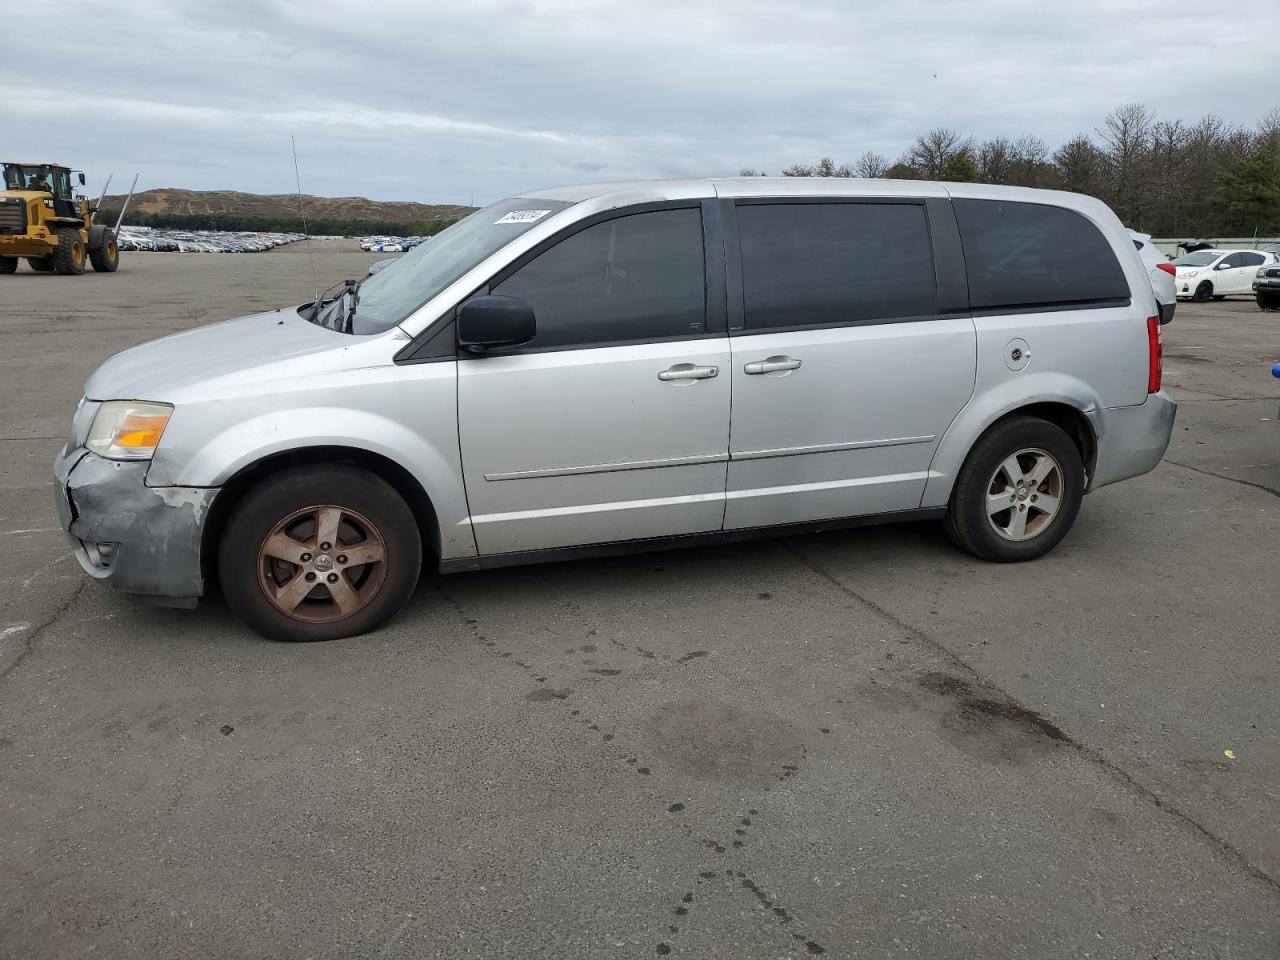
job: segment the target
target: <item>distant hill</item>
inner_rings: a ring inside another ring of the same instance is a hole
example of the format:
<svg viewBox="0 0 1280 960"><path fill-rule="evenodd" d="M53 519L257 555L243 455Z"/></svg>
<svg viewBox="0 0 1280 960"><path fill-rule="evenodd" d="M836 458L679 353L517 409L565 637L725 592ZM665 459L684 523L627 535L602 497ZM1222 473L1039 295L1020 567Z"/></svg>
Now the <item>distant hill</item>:
<svg viewBox="0 0 1280 960"><path fill-rule="evenodd" d="M406 224L437 220L455 220L471 212L472 208L460 205L432 205L413 202L396 202L376 201L361 197L327 198L305 195L261 195L232 191L196 191L171 188L164 188L137 192L130 203L129 212L154 216L227 215L257 218L292 219L304 216L308 219L325 220L392 222ZM108 195L103 204L104 209L119 210L125 195Z"/></svg>

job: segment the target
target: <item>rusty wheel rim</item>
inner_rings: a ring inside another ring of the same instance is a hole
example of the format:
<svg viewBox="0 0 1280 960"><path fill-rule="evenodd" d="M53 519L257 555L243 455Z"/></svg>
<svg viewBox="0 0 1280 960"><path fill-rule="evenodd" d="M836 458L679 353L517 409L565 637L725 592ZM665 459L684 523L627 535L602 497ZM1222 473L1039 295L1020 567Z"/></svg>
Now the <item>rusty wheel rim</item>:
<svg viewBox="0 0 1280 960"><path fill-rule="evenodd" d="M108 260L113 262L116 260L118 253L118 249L114 241L108 241L106 248L106 252Z"/></svg>
<svg viewBox="0 0 1280 960"><path fill-rule="evenodd" d="M75 264L79 265L83 263L84 259L84 250L82 245L78 242L73 245L73 260Z"/></svg>
<svg viewBox="0 0 1280 960"><path fill-rule="evenodd" d="M257 560L259 585L270 604L292 620L309 623L327 623L349 618L371 604L386 578L387 548L376 526L358 512L329 504L307 507L290 514L274 526L260 547Z"/></svg>

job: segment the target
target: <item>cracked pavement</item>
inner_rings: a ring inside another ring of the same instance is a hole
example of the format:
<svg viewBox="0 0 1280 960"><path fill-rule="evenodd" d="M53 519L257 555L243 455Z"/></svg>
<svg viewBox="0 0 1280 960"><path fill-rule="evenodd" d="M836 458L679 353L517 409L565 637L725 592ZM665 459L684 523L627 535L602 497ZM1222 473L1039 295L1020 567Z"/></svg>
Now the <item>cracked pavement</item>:
<svg viewBox="0 0 1280 960"><path fill-rule="evenodd" d="M248 633L216 600L191 613L139 607L85 581L54 527L50 467L86 375L111 352L176 329L314 295L304 248L241 256L126 254L119 274L65 278L21 273L0 279L0 378L7 456L0 471L0 957L715 957L1187 957L1273 958L1280 954L1280 707L1274 575L1280 531L1280 386L1268 373L1280 353L1280 319L1243 300L1181 306L1166 334L1166 381L1182 406L1167 461L1151 474L1088 496L1075 530L1054 554L1029 566L990 566L954 551L934 525L899 526L423 580L411 606L392 626L368 638L309 646L270 644ZM361 272L374 256L339 240L314 244L322 284Z"/></svg>

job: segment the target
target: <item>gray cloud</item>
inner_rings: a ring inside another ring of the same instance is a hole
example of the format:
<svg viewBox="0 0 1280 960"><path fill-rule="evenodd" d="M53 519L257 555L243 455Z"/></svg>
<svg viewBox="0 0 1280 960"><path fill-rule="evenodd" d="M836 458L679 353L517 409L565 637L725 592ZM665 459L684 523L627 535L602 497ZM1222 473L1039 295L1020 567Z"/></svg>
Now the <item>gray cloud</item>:
<svg viewBox="0 0 1280 960"><path fill-rule="evenodd" d="M16 18L7 23L0 130L6 142L84 167L95 177L141 169L143 185L287 192L294 188L289 136L296 135L306 191L432 201L486 201L536 185L590 178L720 175L748 165L772 170L825 155L849 160L868 148L896 157L916 133L941 124L982 136L1034 132L1052 144L1095 127L1117 103L1140 99L1164 116L1193 119L1210 112L1250 125L1278 101L1274 57L1254 49L1254 37L1273 8L1272 0L1243 0L1224 18L1210 5L1084 0L1066 8L1021 0L879 4L753 0L619 4L610 0L491 0L475 3L377 2L356 7L346 0L226 0L220 3L97 3L76 11L74 29L57 31L60 59L75 69L49 71L47 18Z"/></svg>

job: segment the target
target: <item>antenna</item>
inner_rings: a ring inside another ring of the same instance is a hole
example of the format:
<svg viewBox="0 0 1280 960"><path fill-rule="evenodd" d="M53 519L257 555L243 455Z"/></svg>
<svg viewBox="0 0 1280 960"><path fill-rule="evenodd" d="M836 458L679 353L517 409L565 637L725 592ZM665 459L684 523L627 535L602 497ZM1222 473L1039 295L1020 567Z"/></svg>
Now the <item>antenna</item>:
<svg viewBox="0 0 1280 960"><path fill-rule="evenodd" d="M317 279L309 231L304 211L300 181L300 175L297 156L295 136L290 135L295 174L296 194L298 205L299 213L304 229L304 234L311 270L313 284L318 283Z"/></svg>

